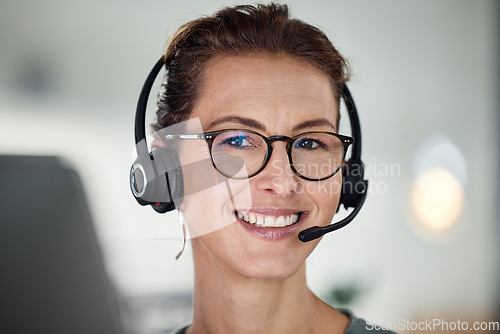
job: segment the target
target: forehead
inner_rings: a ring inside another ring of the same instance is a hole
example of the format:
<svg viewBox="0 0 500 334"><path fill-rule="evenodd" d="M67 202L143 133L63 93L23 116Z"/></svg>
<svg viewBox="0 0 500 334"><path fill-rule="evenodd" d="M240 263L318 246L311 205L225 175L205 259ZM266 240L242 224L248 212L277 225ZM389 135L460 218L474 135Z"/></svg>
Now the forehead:
<svg viewBox="0 0 500 334"><path fill-rule="evenodd" d="M259 120L272 128L280 124L280 128L285 131L287 124L291 127L298 122L313 118L324 118L333 124L337 124L338 118L338 105L332 85L328 77L317 68L304 61L288 56L279 57L261 54L241 56L219 56L211 60L204 70L203 83L199 98L193 110L192 117L199 117L202 125L206 126L216 119L223 117L241 115Z"/></svg>

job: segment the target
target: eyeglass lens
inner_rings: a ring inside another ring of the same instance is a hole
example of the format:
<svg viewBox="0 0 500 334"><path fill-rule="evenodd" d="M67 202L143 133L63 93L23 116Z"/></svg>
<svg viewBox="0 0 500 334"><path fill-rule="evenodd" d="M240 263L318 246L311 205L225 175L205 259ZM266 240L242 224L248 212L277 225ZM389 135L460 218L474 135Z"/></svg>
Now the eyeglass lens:
<svg viewBox="0 0 500 334"><path fill-rule="evenodd" d="M261 136L255 133L243 131L227 131L217 135L213 141L211 149L212 157L215 167L224 175L234 178L245 178L254 176L265 165L268 146L265 139ZM296 173L303 177L310 179L323 179L331 176L337 172L343 163L344 153L344 148L343 144L339 138L332 134L326 133L307 133L296 138L292 144L291 149L291 160ZM245 168L241 168L241 163L235 164L234 161L243 161Z"/></svg>

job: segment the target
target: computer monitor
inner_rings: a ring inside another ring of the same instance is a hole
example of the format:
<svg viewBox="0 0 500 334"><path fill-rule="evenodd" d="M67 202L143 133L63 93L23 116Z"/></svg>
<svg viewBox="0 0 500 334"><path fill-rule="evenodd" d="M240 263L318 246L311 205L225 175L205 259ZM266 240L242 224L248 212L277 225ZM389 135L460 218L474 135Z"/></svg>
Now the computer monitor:
<svg viewBox="0 0 500 334"><path fill-rule="evenodd" d="M94 228L81 184L77 174L57 157L31 156L0 156L0 333L100 334L124 333L116 296L108 278L102 259Z"/></svg>

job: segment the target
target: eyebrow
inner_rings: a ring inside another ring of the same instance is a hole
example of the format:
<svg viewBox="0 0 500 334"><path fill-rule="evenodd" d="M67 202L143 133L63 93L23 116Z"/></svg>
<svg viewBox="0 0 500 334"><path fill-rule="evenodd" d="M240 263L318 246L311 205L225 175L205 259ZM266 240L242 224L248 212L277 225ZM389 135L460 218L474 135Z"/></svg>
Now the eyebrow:
<svg viewBox="0 0 500 334"><path fill-rule="evenodd" d="M221 118L220 118L213 121L208 125L208 129L220 124L229 122L232 123L237 123L254 128L260 130L265 130L265 125L262 123L258 121L249 118L238 116L226 116Z"/></svg>
<svg viewBox="0 0 500 334"><path fill-rule="evenodd" d="M215 126L224 123L237 123L254 128L260 130L265 131L265 125L258 121L249 118L238 116L227 116L219 118L213 121L208 125L208 130ZM336 126L328 120L323 118L316 119L305 121L293 127L292 131L296 131L317 126L328 126L335 130L336 130Z"/></svg>
<svg viewBox="0 0 500 334"><path fill-rule="evenodd" d="M292 130L295 131L304 129L317 126L323 126L325 125L331 127L334 131L336 130L336 126L328 120L324 118L319 118L317 119L309 120L301 123L295 126L294 126Z"/></svg>

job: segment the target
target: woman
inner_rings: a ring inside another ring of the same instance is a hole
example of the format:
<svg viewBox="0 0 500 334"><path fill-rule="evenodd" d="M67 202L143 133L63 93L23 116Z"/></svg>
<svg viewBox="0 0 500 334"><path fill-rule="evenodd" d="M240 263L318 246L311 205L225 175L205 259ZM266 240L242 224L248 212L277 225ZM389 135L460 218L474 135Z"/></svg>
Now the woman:
<svg viewBox="0 0 500 334"><path fill-rule="evenodd" d="M320 240L301 242L297 236L300 231L313 226L330 224L338 206L342 177L340 170L347 145L341 141L347 138L338 135L340 89L347 79L346 62L321 31L300 21L289 18L287 6L272 4L226 8L209 17L196 20L181 27L171 40L165 56L167 71L158 100L157 121L153 129L161 130L183 121L196 120L197 127L186 123L186 133L205 133L204 140L181 140L177 147L181 165L186 166L209 158L213 164L200 164L200 168L183 169L185 195L178 208L184 217L191 232L195 271L193 324L177 332L190 334L211 333L368 333L367 324L324 303L307 288L304 262ZM228 181L203 189L198 187L208 175L225 176ZM244 169L223 159L228 156L238 156L244 163ZM172 145L167 141L155 145Z"/></svg>

